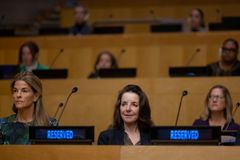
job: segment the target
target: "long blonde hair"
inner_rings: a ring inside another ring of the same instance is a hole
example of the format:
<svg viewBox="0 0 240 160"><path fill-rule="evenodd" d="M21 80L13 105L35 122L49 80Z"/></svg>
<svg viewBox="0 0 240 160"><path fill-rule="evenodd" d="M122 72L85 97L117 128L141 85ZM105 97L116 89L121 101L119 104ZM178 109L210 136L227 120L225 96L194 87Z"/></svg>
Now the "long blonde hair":
<svg viewBox="0 0 240 160"><path fill-rule="evenodd" d="M14 86L16 81L21 80L25 82L30 86L33 91L39 95L38 99L35 103L34 101L34 106L33 121L34 125L48 125L48 116L44 109L43 103L42 100L42 85L40 79L35 75L31 72L21 72L23 73L18 73L15 77L11 84L11 90L13 90ZM18 109L16 107L14 103L12 108L13 110L16 114L18 113Z"/></svg>
<svg viewBox="0 0 240 160"><path fill-rule="evenodd" d="M221 85L216 85L212 87L209 91L205 99L204 106L205 104L205 107L203 115L200 117L204 120L206 120L210 118L211 116L211 111L209 109L208 105L209 99L211 95L212 90L218 88L222 90L225 100L224 119L225 118L227 122L227 123L231 122L233 118L232 116L232 112L233 106L232 99L229 91L225 86Z"/></svg>

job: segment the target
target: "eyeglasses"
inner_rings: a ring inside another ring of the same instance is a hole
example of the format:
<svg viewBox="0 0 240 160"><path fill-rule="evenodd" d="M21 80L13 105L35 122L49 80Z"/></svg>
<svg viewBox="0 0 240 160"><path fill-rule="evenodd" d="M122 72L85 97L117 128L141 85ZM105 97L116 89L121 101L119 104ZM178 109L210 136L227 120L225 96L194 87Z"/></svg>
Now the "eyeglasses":
<svg viewBox="0 0 240 160"><path fill-rule="evenodd" d="M220 100L223 100L224 98L224 96L218 96L210 95L209 98L209 100L213 101L214 100L218 100L216 101Z"/></svg>
<svg viewBox="0 0 240 160"><path fill-rule="evenodd" d="M224 48L223 46L222 51L222 53L228 53L226 52L233 53L237 53L237 49L235 48Z"/></svg>

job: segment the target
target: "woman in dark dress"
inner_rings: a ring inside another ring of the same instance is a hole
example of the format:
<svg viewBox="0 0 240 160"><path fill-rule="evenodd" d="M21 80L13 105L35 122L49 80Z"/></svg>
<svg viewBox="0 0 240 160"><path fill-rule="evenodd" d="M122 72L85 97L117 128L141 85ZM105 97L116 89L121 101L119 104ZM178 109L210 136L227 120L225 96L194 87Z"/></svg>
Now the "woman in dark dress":
<svg viewBox="0 0 240 160"><path fill-rule="evenodd" d="M98 145L146 145L150 144L150 128L152 124L150 106L147 97L140 87L136 85L127 85L119 93L115 107L113 122L111 127L107 130L100 133L98 141Z"/></svg>

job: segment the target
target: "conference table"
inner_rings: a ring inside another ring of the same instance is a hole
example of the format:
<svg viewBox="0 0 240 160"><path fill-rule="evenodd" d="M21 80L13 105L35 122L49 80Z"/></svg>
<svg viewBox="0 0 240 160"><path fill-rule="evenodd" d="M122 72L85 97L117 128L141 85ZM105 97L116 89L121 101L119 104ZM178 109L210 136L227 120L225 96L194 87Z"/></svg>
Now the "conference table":
<svg viewBox="0 0 240 160"><path fill-rule="evenodd" d="M227 160L225 159L234 160L239 160L240 154L240 146L190 146L172 145L150 146L108 146L86 145L1 145L0 148L1 157L0 159L5 160L76 160L116 160L190 160Z"/></svg>

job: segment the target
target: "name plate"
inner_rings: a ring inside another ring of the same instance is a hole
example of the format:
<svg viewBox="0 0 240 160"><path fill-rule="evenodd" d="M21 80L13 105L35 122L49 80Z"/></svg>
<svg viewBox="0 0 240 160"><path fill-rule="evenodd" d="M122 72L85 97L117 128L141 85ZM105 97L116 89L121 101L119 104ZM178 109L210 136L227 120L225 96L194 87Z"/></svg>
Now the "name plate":
<svg viewBox="0 0 240 160"><path fill-rule="evenodd" d="M203 127L187 126L159 126L155 127L152 127L151 132L151 140L152 144L172 144L176 145L177 144L186 144L192 145L194 144L199 145L203 144L210 145L217 145L220 143L221 137L221 127L209 127L201 126Z"/></svg>
<svg viewBox="0 0 240 160"><path fill-rule="evenodd" d="M29 129L29 138L31 143L34 144L82 144L92 144L93 141L94 143L94 126L56 126L52 127L48 126L31 126Z"/></svg>

